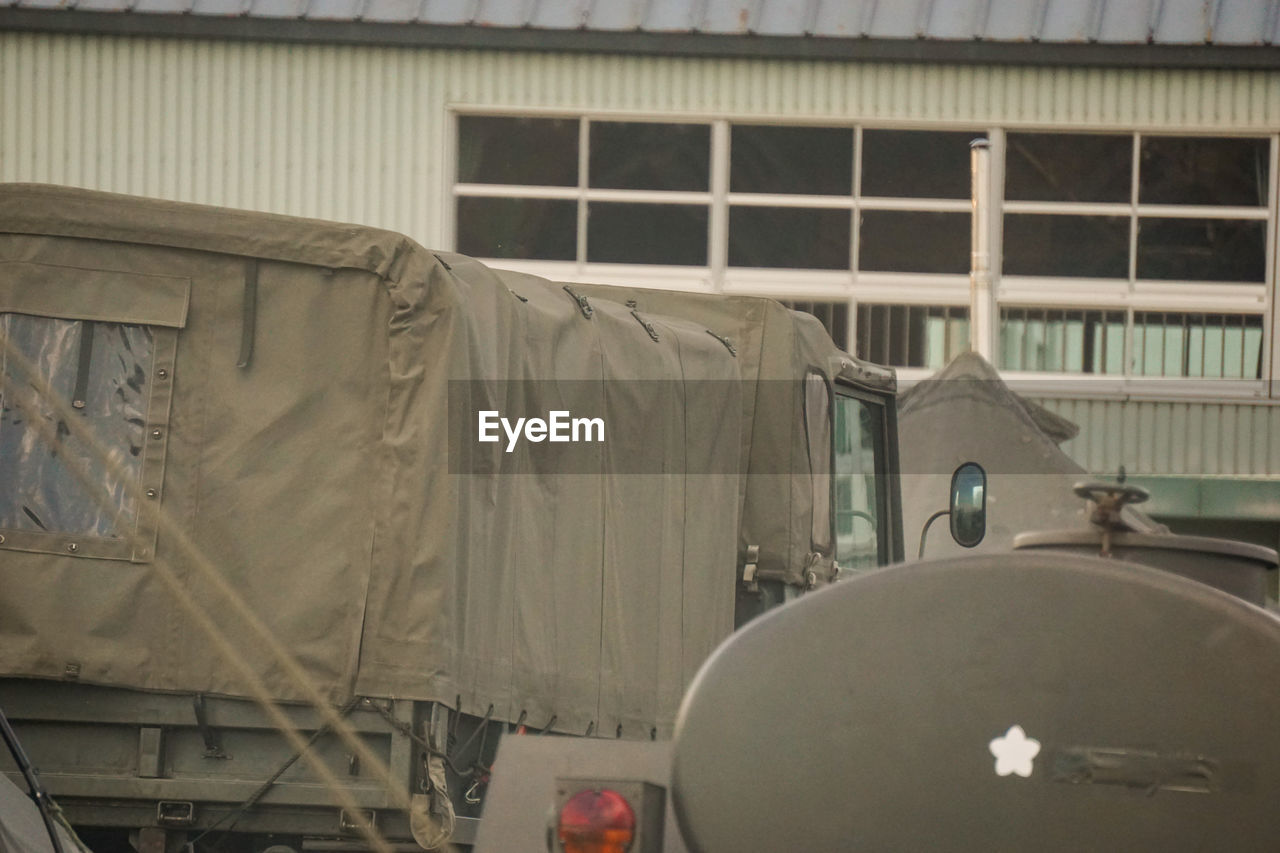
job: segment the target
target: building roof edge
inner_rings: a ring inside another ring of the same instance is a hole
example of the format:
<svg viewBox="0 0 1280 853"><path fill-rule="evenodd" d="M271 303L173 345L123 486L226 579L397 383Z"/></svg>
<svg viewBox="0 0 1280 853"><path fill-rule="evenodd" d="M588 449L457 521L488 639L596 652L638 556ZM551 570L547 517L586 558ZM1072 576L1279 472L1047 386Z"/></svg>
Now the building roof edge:
<svg viewBox="0 0 1280 853"><path fill-rule="evenodd" d="M738 35L683 32L577 30L283 18L25 8L0 6L0 30L223 40L331 43L450 49L474 49L676 56L680 57L1051 66L1230 69L1280 71L1280 46L1239 45L1148 43L958 40L930 38L900 39L859 37Z"/></svg>

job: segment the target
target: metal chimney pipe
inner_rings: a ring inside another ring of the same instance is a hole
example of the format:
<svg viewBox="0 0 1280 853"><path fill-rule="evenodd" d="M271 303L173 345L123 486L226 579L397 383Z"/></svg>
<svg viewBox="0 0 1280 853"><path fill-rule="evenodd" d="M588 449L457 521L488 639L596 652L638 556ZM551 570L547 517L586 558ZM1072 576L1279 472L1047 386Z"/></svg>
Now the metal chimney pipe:
<svg viewBox="0 0 1280 853"><path fill-rule="evenodd" d="M971 183L972 205L970 292L970 349L990 362L995 362L994 321L995 304L991 270L990 171L990 141L984 137L971 141Z"/></svg>

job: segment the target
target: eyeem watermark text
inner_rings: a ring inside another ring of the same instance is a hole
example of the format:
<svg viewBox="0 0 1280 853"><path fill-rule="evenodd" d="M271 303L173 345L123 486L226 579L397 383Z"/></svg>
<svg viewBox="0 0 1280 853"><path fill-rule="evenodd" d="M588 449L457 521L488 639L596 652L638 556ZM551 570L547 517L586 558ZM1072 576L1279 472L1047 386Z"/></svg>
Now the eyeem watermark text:
<svg viewBox="0 0 1280 853"><path fill-rule="evenodd" d="M505 452L512 452L522 435L525 440L536 443L544 441L557 442L604 442L605 425L602 418L573 418L568 410L551 410L546 418L517 418L514 422L504 417L496 410L483 410L478 412L478 441L491 443L501 441L498 432L499 426L507 439Z"/></svg>

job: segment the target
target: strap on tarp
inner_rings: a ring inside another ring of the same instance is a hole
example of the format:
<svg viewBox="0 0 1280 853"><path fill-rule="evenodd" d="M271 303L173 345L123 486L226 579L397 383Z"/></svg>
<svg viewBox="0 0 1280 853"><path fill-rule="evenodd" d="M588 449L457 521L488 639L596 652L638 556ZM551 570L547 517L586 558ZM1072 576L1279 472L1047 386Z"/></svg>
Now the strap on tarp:
<svg viewBox="0 0 1280 853"><path fill-rule="evenodd" d="M731 339L725 336L720 335L713 331L708 329L707 333L722 343L733 357L737 358L737 350Z"/></svg>
<svg viewBox="0 0 1280 853"><path fill-rule="evenodd" d="M249 366L252 358L254 342L256 321L258 274L258 263L256 259L249 259L246 263L245 279L243 295L242 318L242 332L239 356L236 367L243 369Z"/></svg>
<svg viewBox="0 0 1280 853"><path fill-rule="evenodd" d="M568 293L578 306L584 317L589 319L593 316L594 311L586 296L576 293L570 286L566 285L562 288Z"/></svg>
<svg viewBox="0 0 1280 853"><path fill-rule="evenodd" d="M226 760L232 757L222 749L218 731L208 723L204 694L196 692L193 696L193 709L197 725L205 745L204 758Z"/></svg>
<svg viewBox="0 0 1280 853"><path fill-rule="evenodd" d="M88 389L89 377L92 358L94 331L94 323L89 321L82 321L78 355L77 369L72 399L72 405L76 410L85 408Z"/></svg>
<svg viewBox="0 0 1280 853"><path fill-rule="evenodd" d="M637 310L632 309L631 314L641 325L645 330L652 341L659 342L659 336L654 324L640 315Z"/></svg>

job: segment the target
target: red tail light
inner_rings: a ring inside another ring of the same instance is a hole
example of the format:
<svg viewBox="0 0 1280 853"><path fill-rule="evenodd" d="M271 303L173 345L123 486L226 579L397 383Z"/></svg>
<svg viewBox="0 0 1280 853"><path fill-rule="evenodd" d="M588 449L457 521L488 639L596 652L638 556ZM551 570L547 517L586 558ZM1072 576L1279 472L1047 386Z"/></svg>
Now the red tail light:
<svg viewBox="0 0 1280 853"><path fill-rule="evenodd" d="M557 827L557 835L563 853L626 853L635 837L636 819L632 807L622 795L609 789L591 790L580 790L568 800L560 812Z"/></svg>

